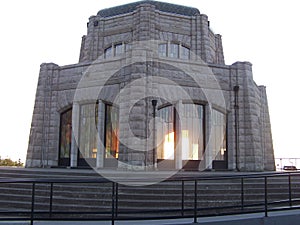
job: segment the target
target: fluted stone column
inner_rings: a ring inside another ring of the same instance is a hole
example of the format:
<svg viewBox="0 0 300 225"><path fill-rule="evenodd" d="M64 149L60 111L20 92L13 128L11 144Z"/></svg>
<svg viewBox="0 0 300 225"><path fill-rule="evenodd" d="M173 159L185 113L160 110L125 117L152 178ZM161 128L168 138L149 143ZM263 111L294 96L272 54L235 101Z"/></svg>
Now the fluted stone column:
<svg viewBox="0 0 300 225"><path fill-rule="evenodd" d="M79 128L80 110L80 105L77 103L73 103L72 118L72 133L71 152L70 166L73 167L77 167L78 153L78 145L77 141L75 137L79 138Z"/></svg>
<svg viewBox="0 0 300 225"><path fill-rule="evenodd" d="M96 167L99 168L103 168L104 166L104 160L105 148L104 144L105 132L105 104L101 101L99 101L98 106L98 112L97 137L97 152Z"/></svg>

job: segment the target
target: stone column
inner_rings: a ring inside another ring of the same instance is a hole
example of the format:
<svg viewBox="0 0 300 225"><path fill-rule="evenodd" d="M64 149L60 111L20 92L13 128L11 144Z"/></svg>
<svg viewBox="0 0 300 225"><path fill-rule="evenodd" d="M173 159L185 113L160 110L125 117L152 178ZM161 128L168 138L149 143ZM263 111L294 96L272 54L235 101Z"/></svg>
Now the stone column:
<svg viewBox="0 0 300 225"><path fill-rule="evenodd" d="M266 87L264 86L259 86L259 88L261 96L261 110L260 114L261 124L261 135L263 156L264 170L270 171L274 171L276 169L275 166L274 152L272 138L271 126L269 113L267 97L266 92Z"/></svg>
<svg viewBox="0 0 300 225"><path fill-rule="evenodd" d="M214 61L218 64L226 65L225 64L223 51L222 42L222 38L220 34L216 34L215 36L216 50L216 61Z"/></svg>
<svg viewBox="0 0 300 225"><path fill-rule="evenodd" d="M72 118L72 133L71 152L70 166L73 167L77 167L78 153L78 146L77 141L75 137L77 137L79 140L79 127L80 111L80 107L78 103L73 103Z"/></svg>
<svg viewBox="0 0 300 225"><path fill-rule="evenodd" d="M56 99L55 93L52 89L52 85L56 82L59 72L60 67L53 63L44 63L40 65L40 70L35 102L34 110L31 127L30 133L28 150L27 152L26 167L42 167L56 165L57 163L57 154L56 150L57 148L54 136L56 131L57 126L56 122L58 123L57 115L54 115L56 109L53 109ZM47 156L50 151L51 153L51 157ZM48 158L50 163L48 165Z"/></svg>
<svg viewBox="0 0 300 225"><path fill-rule="evenodd" d="M182 118L183 111L182 107L183 107L182 103L182 99L175 104L176 111L179 118L176 118L176 124L175 131L177 142L176 140L177 146L176 144L174 151L175 149L175 169L178 170L182 169L183 165L182 164L182 144L181 126Z"/></svg>
<svg viewBox="0 0 300 225"><path fill-rule="evenodd" d="M200 24L197 26L200 26L201 32L201 58L204 62L209 63L213 62L212 61L212 59L210 55L210 47L209 32L208 19L207 15L203 14L201 14L200 17Z"/></svg>
<svg viewBox="0 0 300 225"><path fill-rule="evenodd" d="M104 144L105 132L105 104L101 101L99 101L98 106L98 115L97 134L97 155L96 164L96 168L103 168L104 166L104 160L105 148Z"/></svg>
<svg viewBox="0 0 300 225"><path fill-rule="evenodd" d="M205 133L206 131L205 140L206 146L205 146L204 163L204 169L202 165L200 168L201 170L206 169L212 169L212 159L213 161L212 154L212 141L211 137L212 133L212 115L211 117L212 110L210 105L206 105L208 106L205 106Z"/></svg>

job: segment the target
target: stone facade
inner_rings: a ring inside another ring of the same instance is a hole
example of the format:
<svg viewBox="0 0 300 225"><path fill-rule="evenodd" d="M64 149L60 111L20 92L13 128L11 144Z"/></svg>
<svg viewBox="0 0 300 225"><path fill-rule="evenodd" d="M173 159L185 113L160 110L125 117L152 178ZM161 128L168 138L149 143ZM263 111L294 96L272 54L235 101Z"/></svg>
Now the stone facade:
<svg viewBox="0 0 300 225"><path fill-rule="evenodd" d="M212 32L209 26L208 17L194 8L153 1L142 1L99 11L97 15L90 17L87 27L87 35L83 36L78 64L61 66L51 63L45 63L41 65L32 122L26 163L26 167L43 167L60 166L60 159L62 115L67 109L72 109L72 143L68 166L75 167L80 166L79 160L80 134L82 104L93 103L97 108L96 121L97 134L95 158L94 166L105 169L107 120L106 115L107 103L119 106L118 135L119 143L116 167L120 169L146 169L158 167L157 143L158 127L158 116L153 120L153 113L158 113L163 106L172 104L179 118L186 102L191 101L203 106L204 145L203 156L199 157L196 170L214 169L220 160L216 160L211 139L213 127L213 109L226 115L226 153L223 159L227 169L245 171L262 171L275 169L271 130L265 86L257 86L253 79L250 62L237 62L232 65L225 65L221 36ZM180 128L177 122L173 122L176 138L172 169L180 169L184 167L182 146ZM172 48L178 49L179 55L173 57L171 54ZM161 47L166 46L166 55L159 53ZM156 100L157 106L152 110Z"/></svg>

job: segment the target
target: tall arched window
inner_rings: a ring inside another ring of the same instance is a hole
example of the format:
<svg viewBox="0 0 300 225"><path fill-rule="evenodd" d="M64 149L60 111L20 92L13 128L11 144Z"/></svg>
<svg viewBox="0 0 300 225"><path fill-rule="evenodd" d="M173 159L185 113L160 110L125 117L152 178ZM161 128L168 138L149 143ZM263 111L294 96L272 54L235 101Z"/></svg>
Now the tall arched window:
<svg viewBox="0 0 300 225"><path fill-rule="evenodd" d="M105 117L105 158L108 159L113 158L118 159L119 157L119 110L117 107L110 105L106 104Z"/></svg>
<svg viewBox="0 0 300 225"><path fill-rule="evenodd" d="M181 132L182 160L201 160L203 155L204 149L204 119L203 106L196 104L183 104L183 110L180 116L181 124Z"/></svg>
<svg viewBox="0 0 300 225"><path fill-rule="evenodd" d="M157 125L157 157L158 161L161 160L174 160L175 135L174 122L174 111L173 106L168 106L158 110L158 114L157 116L159 117Z"/></svg>
<svg viewBox="0 0 300 225"><path fill-rule="evenodd" d="M223 113L214 109L212 111L212 129L211 133L212 143L212 154L213 160L226 160L226 115Z"/></svg>
<svg viewBox="0 0 300 225"><path fill-rule="evenodd" d="M86 160L89 159L95 159L97 155L97 132L96 128L97 120L96 121L97 116L96 114L97 104L84 104L80 106L80 121L79 142L79 147L80 153L79 157Z"/></svg>
<svg viewBox="0 0 300 225"><path fill-rule="evenodd" d="M59 156L59 165L64 166L69 166L70 164L71 142L72 144L72 109L69 109L61 114L60 121L60 137Z"/></svg>

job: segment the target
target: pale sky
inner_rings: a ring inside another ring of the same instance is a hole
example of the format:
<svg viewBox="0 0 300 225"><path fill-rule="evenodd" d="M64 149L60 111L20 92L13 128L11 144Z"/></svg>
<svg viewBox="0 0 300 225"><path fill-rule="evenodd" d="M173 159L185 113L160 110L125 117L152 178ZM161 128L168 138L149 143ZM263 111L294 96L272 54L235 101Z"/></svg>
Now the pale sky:
<svg viewBox="0 0 300 225"><path fill-rule="evenodd" d="M90 16L95 15L101 9L135 1L122 0L107 1L97 0L86 0L82 1L70 0L12 0L0 2L0 58L1 62L0 91L1 114L0 119L0 154L2 158L7 156L15 160L20 159L25 160L40 64L44 62L53 62L61 66L78 62L81 41L81 37L86 34L86 24ZM299 103L300 90L298 84L300 73L298 68L300 48L300 34L299 25L300 17L298 1L294 0L194 0L164 0L172 3L195 7L199 9L201 13L208 15L211 27L214 32L222 35L225 62L228 66L237 61L250 61L253 65L253 73L254 79L258 85L266 85L272 126L273 140L276 157L300 157L300 147L298 141L300 122L300 108Z"/></svg>

